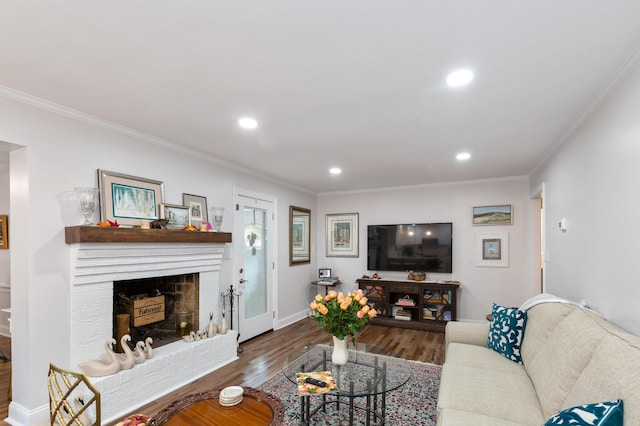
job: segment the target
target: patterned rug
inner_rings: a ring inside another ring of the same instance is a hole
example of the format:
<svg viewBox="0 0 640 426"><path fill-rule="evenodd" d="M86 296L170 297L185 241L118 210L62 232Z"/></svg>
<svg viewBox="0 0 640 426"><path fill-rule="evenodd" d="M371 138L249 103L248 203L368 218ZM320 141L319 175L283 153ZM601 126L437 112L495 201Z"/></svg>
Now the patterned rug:
<svg viewBox="0 0 640 426"><path fill-rule="evenodd" d="M387 394L386 424L396 426L416 426L423 425L434 426L436 422L436 407L440 382L441 366L414 361L409 361L400 366L395 366L386 374L403 374L410 373L411 377L407 383L399 388ZM296 386L286 378L283 373L277 373L258 388L280 398L284 405L286 412L284 426L300 425L300 399ZM321 411L312 417L311 425L343 425L346 417L344 412L346 407L342 404L342 409L339 413L335 411L335 404L329 404L326 413ZM313 398L319 398L319 396L311 396L313 406ZM396 370L401 369L405 371Z"/></svg>

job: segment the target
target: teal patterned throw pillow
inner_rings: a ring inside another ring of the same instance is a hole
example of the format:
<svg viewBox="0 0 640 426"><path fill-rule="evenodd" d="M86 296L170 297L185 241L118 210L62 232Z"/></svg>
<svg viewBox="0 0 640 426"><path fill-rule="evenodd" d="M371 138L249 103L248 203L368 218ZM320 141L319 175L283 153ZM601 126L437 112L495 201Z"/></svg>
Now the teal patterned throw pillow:
<svg viewBox="0 0 640 426"><path fill-rule="evenodd" d="M524 335L527 318L527 312L522 310L504 307L494 303L491 316L491 320L487 344L488 347L502 354L509 359L522 365L521 351L521 347Z"/></svg>
<svg viewBox="0 0 640 426"><path fill-rule="evenodd" d="M593 426L623 426L623 400L614 401L606 402L582 405L566 409L551 417L543 426L560 425Z"/></svg>

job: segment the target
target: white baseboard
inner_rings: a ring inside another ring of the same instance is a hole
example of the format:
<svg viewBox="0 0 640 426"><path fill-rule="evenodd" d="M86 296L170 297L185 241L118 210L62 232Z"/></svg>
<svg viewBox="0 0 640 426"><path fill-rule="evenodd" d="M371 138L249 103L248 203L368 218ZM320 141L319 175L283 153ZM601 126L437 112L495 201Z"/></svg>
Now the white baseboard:
<svg viewBox="0 0 640 426"><path fill-rule="evenodd" d="M26 426L38 423L49 424L50 421L49 416L49 408L48 403L31 411L28 410L23 406L13 401L9 405L8 416L5 420L7 423L13 426Z"/></svg>
<svg viewBox="0 0 640 426"><path fill-rule="evenodd" d="M283 328L296 322L307 317L308 317L309 310L307 308L306 310L300 311L294 314L284 318L278 320L277 322L276 329L278 329Z"/></svg>

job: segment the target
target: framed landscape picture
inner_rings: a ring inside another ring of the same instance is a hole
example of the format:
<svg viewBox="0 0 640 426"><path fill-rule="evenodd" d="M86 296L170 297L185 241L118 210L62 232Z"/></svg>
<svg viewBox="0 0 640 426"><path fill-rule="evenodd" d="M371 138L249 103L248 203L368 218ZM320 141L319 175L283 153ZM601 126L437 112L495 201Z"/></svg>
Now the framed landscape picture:
<svg viewBox="0 0 640 426"><path fill-rule="evenodd" d="M495 205L493 206L485 206L473 207L473 225L509 225L513 224L513 205Z"/></svg>
<svg viewBox="0 0 640 426"><path fill-rule="evenodd" d="M345 214L330 214L326 215L326 257L359 257L359 244L358 225L359 213L347 213Z"/></svg>
<svg viewBox="0 0 640 426"><path fill-rule="evenodd" d="M130 226L139 226L141 221L155 220L160 218L159 205L164 202L164 193L163 182L98 169L98 178L100 194L101 220L118 221L119 225Z"/></svg>

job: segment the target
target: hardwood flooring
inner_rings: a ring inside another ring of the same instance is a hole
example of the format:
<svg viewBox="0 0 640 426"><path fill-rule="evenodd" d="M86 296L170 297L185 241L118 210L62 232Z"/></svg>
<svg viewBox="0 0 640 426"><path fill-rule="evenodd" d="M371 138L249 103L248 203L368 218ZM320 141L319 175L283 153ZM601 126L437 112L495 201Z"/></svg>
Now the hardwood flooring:
<svg viewBox="0 0 640 426"><path fill-rule="evenodd" d="M281 370L285 358L294 349L319 343L329 343L330 339L325 330L319 328L313 320L304 319L286 327L275 331L271 331L241 344L242 351L239 355L239 359L149 404L133 409L130 414L143 413L152 416L173 401L187 395L233 385L256 387ZM358 343L368 343L389 349L407 359L442 365L444 359L444 333L433 332L375 325L367 325L357 337ZM0 395L7 395L9 376L10 362L0 363ZM8 411L8 398L0 396L0 419L6 418ZM10 350L10 339L0 337L0 348Z"/></svg>

